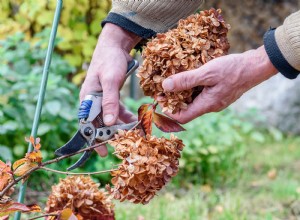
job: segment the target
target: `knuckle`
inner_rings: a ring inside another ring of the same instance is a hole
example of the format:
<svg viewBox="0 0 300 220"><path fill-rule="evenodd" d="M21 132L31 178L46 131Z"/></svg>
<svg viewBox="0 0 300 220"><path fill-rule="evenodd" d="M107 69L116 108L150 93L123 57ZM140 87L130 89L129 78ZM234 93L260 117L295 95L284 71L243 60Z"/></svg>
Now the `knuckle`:
<svg viewBox="0 0 300 220"><path fill-rule="evenodd" d="M104 111L111 111L115 112L119 109L118 105L119 99L118 101L118 97L109 97L105 96L102 101L102 105L104 109Z"/></svg>
<svg viewBox="0 0 300 220"><path fill-rule="evenodd" d="M193 80L192 78L186 75L182 75L181 79L180 77L179 80L179 87L182 89L189 89L190 85L190 82L194 81Z"/></svg>
<svg viewBox="0 0 300 220"><path fill-rule="evenodd" d="M182 81L180 81L181 86L180 84L181 88L186 89L188 89L188 83L186 78L185 76Z"/></svg>

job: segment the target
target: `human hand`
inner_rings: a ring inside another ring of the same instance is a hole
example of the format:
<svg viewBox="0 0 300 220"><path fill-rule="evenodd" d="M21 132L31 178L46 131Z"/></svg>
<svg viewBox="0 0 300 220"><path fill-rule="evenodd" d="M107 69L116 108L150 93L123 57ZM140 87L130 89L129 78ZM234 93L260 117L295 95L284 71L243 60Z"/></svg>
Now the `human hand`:
<svg viewBox="0 0 300 220"><path fill-rule="evenodd" d="M124 122L131 121L136 117L131 113L126 111L124 107L119 105L119 91L126 77L127 63L133 58L128 54L131 50L141 39L141 38L113 24L107 23L104 27L100 36L99 37L97 45L94 51L92 59L85 79L80 92L80 103L84 98L85 96L94 91L103 91L102 107L104 123L108 126L114 125L119 117L119 119ZM104 145L95 150L102 156L106 156L107 151Z"/></svg>
<svg viewBox="0 0 300 220"><path fill-rule="evenodd" d="M240 54L233 54L214 59L206 64L197 69L180 73L169 77L163 81L163 87L165 92L172 92L186 90L200 85L204 87L203 91L188 106L186 110L182 110L175 114L167 113L166 114L181 123L186 123L204 114L211 112L218 112L224 109L237 100L245 92L274 75L278 72L269 59L263 46L255 50L251 50Z"/></svg>

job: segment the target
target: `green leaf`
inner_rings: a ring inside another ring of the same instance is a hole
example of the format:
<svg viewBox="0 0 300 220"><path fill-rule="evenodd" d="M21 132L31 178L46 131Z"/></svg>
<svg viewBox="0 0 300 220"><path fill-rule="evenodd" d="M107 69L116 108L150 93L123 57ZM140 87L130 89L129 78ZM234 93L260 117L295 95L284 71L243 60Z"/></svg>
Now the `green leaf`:
<svg viewBox="0 0 300 220"><path fill-rule="evenodd" d="M51 130L52 126L50 124L42 123L39 125L38 131L38 135L40 136L45 134L49 131Z"/></svg>
<svg viewBox="0 0 300 220"><path fill-rule="evenodd" d="M283 133L281 132L277 129L273 127L272 127L268 129L270 130L269 131L272 136L274 139L274 140L278 141L282 141L283 139Z"/></svg>
<svg viewBox="0 0 300 220"><path fill-rule="evenodd" d="M61 103L59 101L55 100L53 101L47 102L45 105L45 107L50 114L55 116L58 115L58 114L61 110Z"/></svg>
<svg viewBox="0 0 300 220"><path fill-rule="evenodd" d="M15 71L21 74L27 74L29 73L31 68L30 65L29 61L24 59L20 60L19 59L16 63L15 61L14 67Z"/></svg>
<svg viewBox="0 0 300 220"><path fill-rule="evenodd" d="M9 121L0 126L0 134L4 134L9 131L11 132L12 131L16 130L18 127L18 123L14 121Z"/></svg>
<svg viewBox="0 0 300 220"><path fill-rule="evenodd" d="M199 148L203 145L203 141L199 138L195 138L191 140L192 144L196 147L200 147Z"/></svg>
<svg viewBox="0 0 300 220"><path fill-rule="evenodd" d="M265 138L263 134L259 132L255 131L256 132L252 132L250 137L255 141L259 142L260 143L264 143L265 142Z"/></svg>
<svg viewBox="0 0 300 220"><path fill-rule="evenodd" d="M21 145L17 145L13 147L13 152L15 156L20 157L24 156L26 148L25 150L25 146Z"/></svg>
<svg viewBox="0 0 300 220"><path fill-rule="evenodd" d="M1 151L0 157L5 161L12 161L13 157L12 156L11 150L8 146L0 145L0 153Z"/></svg>
<svg viewBox="0 0 300 220"><path fill-rule="evenodd" d="M217 147L213 146L209 146L208 149L208 151L212 154L217 154L218 152L218 151Z"/></svg>

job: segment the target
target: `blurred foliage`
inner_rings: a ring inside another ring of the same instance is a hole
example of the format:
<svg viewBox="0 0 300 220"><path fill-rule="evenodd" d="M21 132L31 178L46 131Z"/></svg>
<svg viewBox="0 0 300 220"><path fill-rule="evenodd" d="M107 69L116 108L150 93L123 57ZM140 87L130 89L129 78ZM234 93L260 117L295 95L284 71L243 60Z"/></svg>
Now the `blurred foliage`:
<svg viewBox="0 0 300 220"><path fill-rule="evenodd" d="M43 64L46 53L46 49L41 46L45 43L45 40L41 40L32 45L24 40L24 34L18 33L0 42L0 137L1 149L12 149L12 154L8 154L1 153L1 159L15 159L23 156L27 147L24 140L25 136L29 137L35 111L35 106L37 101L43 69ZM38 134L41 138L43 146L43 150L52 151L59 146L65 143L76 128L76 110L79 90L76 86L67 81L66 75L74 71L74 68L61 58L59 54L54 54L52 60L43 110L41 120L39 125ZM39 37L46 39L43 35L48 35L48 31L39 34Z"/></svg>
<svg viewBox="0 0 300 220"><path fill-rule="evenodd" d="M101 30L101 22L106 16L111 6L111 0L63 0L63 8L57 34L63 39L57 46L56 51L63 56L63 58L80 71L82 64L90 61L96 44L98 36ZM23 1L19 0L0 0L0 39L4 39L8 36L20 31L25 33L25 39L33 43L39 40L36 36L36 33L38 33L46 27L49 27L52 23L53 18L56 5L56 0L27 0ZM79 75L77 81L81 81Z"/></svg>
<svg viewBox="0 0 300 220"><path fill-rule="evenodd" d="M218 113L211 113L198 118L183 126L188 130L175 135L182 139L185 145L180 162L180 170L178 176L174 178L173 182L179 186L193 184L210 184L208 185L222 184L226 181L235 181L234 177L240 176L238 175L232 175L242 171L243 167L240 165L246 153L247 143L254 141L261 144L267 142L270 136L273 140L282 141L282 134L274 128L270 128L269 131L264 131L249 121L249 118L258 117L255 111L250 111L243 115L238 115L231 108ZM149 98L144 98L138 101L127 99L125 102L135 113L141 104L150 103L154 101ZM169 135L161 132L155 128L154 133L158 136L162 136L169 137Z"/></svg>

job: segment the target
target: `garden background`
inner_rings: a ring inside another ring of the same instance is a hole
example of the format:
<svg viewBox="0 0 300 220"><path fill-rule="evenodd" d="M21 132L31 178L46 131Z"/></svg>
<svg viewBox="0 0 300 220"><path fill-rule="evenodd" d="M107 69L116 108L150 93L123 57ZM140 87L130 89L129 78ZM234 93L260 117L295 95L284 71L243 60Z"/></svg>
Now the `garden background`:
<svg viewBox="0 0 300 220"><path fill-rule="evenodd" d="M186 145L183 151L178 176L148 205L136 205L125 202L116 204L116 219L268 219L300 219L300 139L297 133L286 130L282 131L268 123L268 117L258 111L259 102L256 108L240 111L238 106L216 113L205 115L184 126L188 130L178 135ZM38 93L44 59L56 2L43 0L1 0L0 7L0 159L15 161L25 154L27 147L24 137L30 134ZM111 6L110 0L65 0L60 22L54 55L52 60L44 105L38 132L42 145L42 152L45 160L53 158L55 149L61 146L69 140L77 129L77 114L79 89L84 77L101 29L100 23L105 17ZM223 9L225 19L232 27L229 37L232 52L241 52L262 45L262 36L270 26L275 27L281 24L287 15L297 10L299 1L258 0L246 1L211 1L207 0L201 9L214 7ZM45 204L51 186L64 176L39 170L30 177L26 197L26 203L36 202L41 205ZM143 98L138 87L138 80L133 77L122 91L123 101L133 112L137 112L137 108L149 99ZM109 157L101 158L95 154L79 171L93 171L109 169L119 162L110 149ZM54 169L63 170L79 158L75 157L50 166ZM103 185L109 182L110 175L102 174L92 177ZM133 52L138 58L139 53Z"/></svg>

